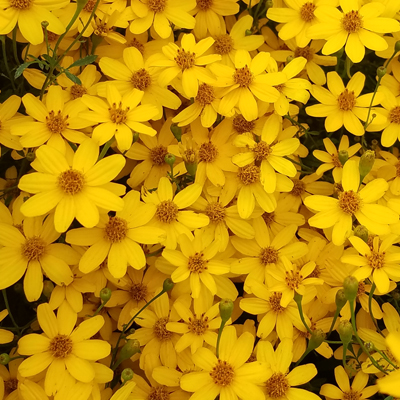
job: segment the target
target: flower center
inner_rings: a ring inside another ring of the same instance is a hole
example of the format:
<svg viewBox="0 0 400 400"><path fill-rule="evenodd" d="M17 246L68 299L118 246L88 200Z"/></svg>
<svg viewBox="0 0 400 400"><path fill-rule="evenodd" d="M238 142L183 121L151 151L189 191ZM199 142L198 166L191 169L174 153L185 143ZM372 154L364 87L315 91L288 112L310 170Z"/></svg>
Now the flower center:
<svg viewBox="0 0 400 400"><path fill-rule="evenodd" d="M132 74L131 80L132 86L136 89L143 91L151 85L151 77L149 73L143 68L136 71Z"/></svg>
<svg viewBox="0 0 400 400"><path fill-rule="evenodd" d="M122 109L122 102L120 102L118 106L118 109L116 103L113 103L112 107L109 108L110 118L112 122L117 124L121 124L125 123L127 119L127 115L126 115L130 108L131 107L127 107L124 111L124 109Z"/></svg>
<svg viewBox="0 0 400 400"><path fill-rule="evenodd" d="M224 387L230 385L233 380L234 376L234 369L230 364L225 361L222 361L218 359L217 363L213 368L210 373L210 375L216 385Z"/></svg>
<svg viewBox="0 0 400 400"><path fill-rule="evenodd" d="M255 160L257 161L261 161L267 158L272 152L272 148L265 142L261 141L256 144L256 145L253 149L254 154L255 156Z"/></svg>
<svg viewBox="0 0 400 400"><path fill-rule="evenodd" d="M52 338L49 346L49 350L55 358L65 358L72 352L73 344L73 343L69 336L65 335L60 335L60 334Z"/></svg>
<svg viewBox="0 0 400 400"><path fill-rule="evenodd" d="M285 279L286 284L289 288L293 290L298 288L302 281L303 277L300 273L299 271L286 271L285 274L286 274Z"/></svg>
<svg viewBox="0 0 400 400"><path fill-rule="evenodd" d="M343 166L340 160L339 159L338 154L336 154L331 156L332 160L332 164L333 163L335 167L340 168L344 167Z"/></svg>
<svg viewBox="0 0 400 400"><path fill-rule="evenodd" d="M93 10L97 2L96 0L88 0L88 1L83 9L85 11L89 13L91 13Z"/></svg>
<svg viewBox="0 0 400 400"><path fill-rule="evenodd" d="M60 36L52 32L48 31L47 32L48 41L51 42L58 40L59 37Z"/></svg>
<svg viewBox="0 0 400 400"><path fill-rule="evenodd" d="M266 391L268 396L272 398L279 398L285 395L285 393L289 390L290 386L285 375L283 373L279 372L275 373L267 380L266 385Z"/></svg>
<svg viewBox="0 0 400 400"><path fill-rule="evenodd" d="M395 106L389 113L389 114L388 118L391 123L400 124L400 106Z"/></svg>
<svg viewBox="0 0 400 400"><path fill-rule="evenodd" d="M293 179L294 186L290 193L291 194L294 196L299 197L305 193L305 183L300 180L296 179Z"/></svg>
<svg viewBox="0 0 400 400"><path fill-rule="evenodd" d="M282 84L274 86L276 90L277 89L280 93L282 93L285 87L285 84L282 83Z"/></svg>
<svg viewBox="0 0 400 400"><path fill-rule="evenodd" d="M320 277L322 272L321 271L320 267L317 265L316 265L313 271L307 276L310 278L318 278Z"/></svg>
<svg viewBox="0 0 400 400"><path fill-rule="evenodd" d="M93 31L96 36L107 36L110 30L105 22L102 22L98 21L100 22L95 22L94 27L94 31Z"/></svg>
<svg viewBox="0 0 400 400"><path fill-rule="evenodd" d="M263 248L261 250L259 256L260 261L263 266L265 266L272 263L277 263L279 259L279 255L278 251L274 248L270 246L269 247Z"/></svg>
<svg viewBox="0 0 400 400"><path fill-rule="evenodd" d="M345 392L343 392L343 400L359 400L361 397L361 393L357 391L354 391L351 387L350 390Z"/></svg>
<svg viewBox="0 0 400 400"><path fill-rule="evenodd" d="M161 341L165 341L170 339L172 335L172 332L171 332L166 329L166 325L168 322L168 317L164 317L159 319L158 319L153 327L153 332L157 339Z"/></svg>
<svg viewBox="0 0 400 400"><path fill-rule="evenodd" d="M282 293L280 292L273 292L271 296L269 297L268 301L272 311L278 314L282 313L285 309L285 308L280 305L280 302L282 297Z"/></svg>
<svg viewBox="0 0 400 400"><path fill-rule="evenodd" d="M62 111L58 111L56 115L55 115L54 111L51 111L47 117L46 115L46 124L48 128L52 133L59 134L64 131L67 126L69 125L67 122L68 116L63 116L61 112Z"/></svg>
<svg viewBox="0 0 400 400"><path fill-rule="evenodd" d="M11 7L12 7L19 10L25 10L30 8L32 3L31 0L12 0L10 1Z"/></svg>
<svg viewBox="0 0 400 400"><path fill-rule="evenodd" d="M147 398L147 400L169 400L170 398L170 396L168 392L164 386L161 387L151 388L150 392Z"/></svg>
<svg viewBox="0 0 400 400"><path fill-rule="evenodd" d="M105 240L107 240L112 243L117 243L122 241L126 236L128 229L126 220L118 217L110 217L109 220L104 229L104 236Z"/></svg>
<svg viewBox="0 0 400 400"><path fill-rule="evenodd" d="M189 331L198 336L202 335L206 332L209 327L208 322L208 317L204 316L204 312L198 319L196 315L193 320L190 316L189 319L189 325L188 327Z"/></svg>
<svg viewBox="0 0 400 400"><path fill-rule="evenodd" d="M338 105L340 110L345 111L352 110L356 104L356 100L353 91L349 92L346 88L338 97L337 102L338 100Z"/></svg>
<svg viewBox="0 0 400 400"><path fill-rule="evenodd" d="M303 48L298 47L295 51L295 57L303 57L308 61L309 61L313 60L315 51L314 49L308 46L307 46Z"/></svg>
<svg viewBox="0 0 400 400"><path fill-rule="evenodd" d="M164 146L163 145L159 145L155 147L153 147L150 151L150 157L153 164L154 165L160 166L164 164L165 164L165 157L168 153L168 149Z"/></svg>
<svg viewBox="0 0 400 400"><path fill-rule="evenodd" d="M132 284L130 291L132 299L139 302L145 300L146 296L148 292L147 286L142 283L136 283Z"/></svg>
<svg viewBox="0 0 400 400"><path fill-rule="evenodd" d="M245 67L237 69L236 70L233 76L234 82L240 86L241 87L247 87L252 83L253 75L247 65Z"/></svg>
<svg viewBox="0 0 400 400"><path fill-rule="evenodd" d="M148 0L147 3L147 5L150 10L150 11L157 12L163 12L165 9L167 4L167 0Z"/></svg>
<svg viewBox="0 0 400 400"><path fill-rule="evenodd" d="M82 85L75 84L71 86L70 91L71 96L73 100L81 97L85 94L87 93L87 89L82 86Z"/></svg>
<svg viewBox="0 0 400 400"><path fill-rule="evenodd" d="M177 54L177 55L174 59L178 67L183 71L190 68L194 65L195 65L195 53L191 52L188 52L182 49L178 49Z"/></svg>
<svg viewBox="0 0 400 400"><path fill-rule="evenodd" d="M46 245L45 241L41 238L37 236L33 236L25 241L25 242L21 247L21 254L28 259L28 261L36 260L40 259L41 256L44 255L46 249Z"/></svg>
<svg viewBox="0 0 400 400"><path fill-rule="evenodd" d="M361 207L362 202L360 196L356 193L351 190L349 191L345 191L339 194L339 206L342 211L347 214L352 215L360 209Z"/></svg>
<svg viewBox="0 0 400 400"><path fill-rule="evenodd" d="M157 209L155 215L157 219L161 222L166 223L170 223L176 220L178 213L179 210L177 205L170 200L165 200L167 201L163 201L157 205Z"/></svg>
<svg viewBox="0 0 400 400"><path fill-rule="evenodd" d="M250 164L243 167L240 167L238 170L237 176L241 183L246 186L255 183L259 182L260 178L260 168L254 165Z"/></svg>
<svg viewBox="0 0 400 400"><path fill-rule="evenodd" d="M128 47L134 47L139 50L142 55L144 54L144 49L145 51L144 45L135 38L134 38L128 43Z"/></svg>
<svg viewBox="0 0 400 400"><path fill-rule="evenodd" d="M342 25L343 29L349 33L355 33L359 31L363 26L362 16L361 16L357 10L353 10L347 13L346 13L342 19Z"/></svg>
<svg viewBox="0 0 400 400"><path fill-rule="evenodd" d="M236 132L240 134L248 132L252 132L255 127L255 122L253 121L247 121L241 114L236 116L235 116L233 120L233 128Z"/></svg>
<svg viewBox="0 0 400 400"><path fill-rule="evenodd" d="M365 283L362 281L360 281L358 285L357 294L357 296L359 296L365 293Z"/></svg>
<svg viewBox="0 0 400 400"><path fill-rule="evenodd" d="M369 266L373 268L374 269L379 269L383 267L385 263L385 252L381 253L373 251L372 252L369 256L366 257L368 261Z"/></svg>
<svg viewBox="0 0 400 400"><path fill-rule="evenodd" d="M199 159L200 163L202 161L207 163L211 163L215 161L219 153L217 147L211 142L207 142L209 143L204 143L200 146L199 153Z"/></svg>
<svg viewBox="0 0 400 400"><path fill-rule="evenodd" d="M262 215L262 217L266 224L268 226L272 225L273 222L275 222L275 214L274 212L268 213L269 212L264 212Z"/></svg>
<svg viewBox="0 0 400 400"><path fill-rule="evenodd" d="M307 2L301 7L300 12L300 16L304 21L308 22L312 21L315 17L314 15L314 11L316 8L316 6L311 2Z"/></svg>
<svg viewBox="0 0 400 400"><path fill-rule="evenodd" d="M204 253L198 253L196 252L193 256L189 256L188 263L188 268L190 272L195 273L201 273L205 270L207 270L207 265L208 261L203 258L204 257Z"/></svg>
<svg viewBox="0 0 400 400"><path fill-rule="evenodd" d="M209 217L210 221L214 223L218 223L224 221L226 215L226 211L224 207L218 202L214 202L208 204L205 211L206 215Z"/></svg>
<svg viewBox="0 0 400 400"><path fill-rule="evenodd" d="M10 394L18 388L18 379L14 378L10 378L10 379L4 381L4 387L5 393L6 395Z"/></svg>
<svg viewBox="0 0 400 400"><path fill-rule="evenodd" d="M65 194L74 195L80 193L84 186L84 175L79 171L73 169L69 169L61 173L58 178L58 184L60 188Z"/></svg>
<svg viewBox="0 0 400 400"><path fill-rule="evenodd" d="M213 4L213 0L196 0L197 4L197 6L200 10L205 11L209 9Z"/></svg>
<svg viewBox="0 0 400 400"><path fill-rule="evenodd" d="M208 84L202 83L199 87L198 93L195 99L199 104L203 107L210 104L214 101L215 97L214 88Z"/></svg>
<svg viewBox="0 0 400 400"><path fill-rule="evenodd" d="M227 54L231 52L233 48L233 39L227 34L226 34L218 36L215 40L214 45L215 53L218 54L223 55Z"/></svg>

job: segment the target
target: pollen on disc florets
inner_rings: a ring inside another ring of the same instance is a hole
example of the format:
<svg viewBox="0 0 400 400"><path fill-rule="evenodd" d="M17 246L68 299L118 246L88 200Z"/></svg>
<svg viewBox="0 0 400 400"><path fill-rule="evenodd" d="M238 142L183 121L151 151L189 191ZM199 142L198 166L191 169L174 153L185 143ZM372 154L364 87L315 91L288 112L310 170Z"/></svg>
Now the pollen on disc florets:
<svg viewBox="0 0 400 400"><path fill-rule="evenodd" d="M314 49L308 46L307 46L303 48L298 47L295 51L295 57L303 57L308 61L309 61L313 60L315 51Z"/></svg>
<svg viewBox="0 0 400 400"><path fill-rule="evenodd" d="M152 81L150 74L143 68L141 68L133 73L131 77L131 82L133 87L138 90L143 91L149 87L151 85Z"/></svg>
<svg viewBox="0 0 400 400"><path fill-rule="evenodd" d="M304 194L305 192L305 183L302 181L297 179L293 179L294 186L290 193L291 194L294 196L298 197Z"/></svg>
<svg viewBox="0 0 400 400"><path fill-rule="evenodd" d="M253 149L254 154L255 156L255 160L259 162L266 159L272 153L272 149L270 145L263 141L259 141Z"/></svg>
<svg viewBox="0 0 400 400"><path fill-rule="evenodd" d="M382 253L373 251L372 250L371 254L366 257L368 261L368 265L372 268L375 269L379 269L383 267L385 263L385 254L383 251Z"/></svg>
<svg viewBox="0 0 400 400"><path fill-rule="evenodd" d="M117 103L113 103L112 107L109 108L110 118L112 122L118 124L122 124L126 122L127 118L127 113L130 109L130 106L125 109L122 108L122 104L121 101L117 107Z"/></svg>
<svg viewBox="0 0 400 400"><path fill-rule="evenodd" d="M207 265L208 261L204 259L204 255L205 254L196 252L193 256L189 256L188 263L188 268L190 272L195 273L201 273L205 270L207 269Z"/></svg>
<svg viewBox="0 0 400 400"><path fill-rule="evenodd" d="M196 0L198 8L203 11L207 11L213 4L213 0Z"/></svg>
<svg viewBox="0 0 400 400"><path fill-rule="evenodd" d="M260 252L259 257L261 264L265 266L269 264L276 263L278 262L279 258L279 253L275 248L270 246L271 247L262 248Z"/></svg>
<svg viewBox="0 0 400 400"><path fill-rule="evenodd" d="M286 377L283 373L279 372L275 373L267 380L266 385L266 389L267 395L271 398L276 399L280 398L285 395L285 393L289 390L290 386Z"/></svg>
<svg viewBox="0 0 400 400"><path fill-rule="evenodd" d="M253 79L253 75L247 65L245 67L237 69L234 74L233 76L234 82L240 86L241 87L247 87L251 84Z"/></svg>
<svg viewBox="0 0 400 400"><path fill-rule="evenodd" d="M214 45L215 53L221 55L229 54L232 51L233 47L233 40L229 34L225 34L218 36L215 40Z"/></svg>
<svg viewBox="0 0 400 400"><path fill-rule="evenodd" d="M153 165L160 166L165 164L165 157L168 153L168 149L164 146L163 145L159 145L154 147L150 150L150 158L153 164Z"/></svg>
<svg viewBox="0 0 400 400"><path fill-rule="evenodd" d="M248 121L242 116L244 115L239 114L233 118L233 128L236 132L240 134L248 132L252 132L255 127L255 122L253 121Z"/></svg>
<svg viewBox="0 0 400 400"><path fill-rule="evenodd" d="M49 352L52 353L53 357L58 358L66 358L72 351L73 347L73 343L69 336L65 335L61 335L59 334L51 339L49 347Z"/></svg>
<svg viewBox="0 0 400 400"><path fill-rule="evenodd" d="M139 302L145 300L148 293L148 289L146 285L142 283L135 283L131 285L130 291L132 299Z"/></svg>
<svg viewBox="0 0 400 400"><path fill-rule="evenodd" d="M158 13L156 12L160 12L160 13L164 11L167 5L167 0L148 0L147 3L148 8L152 11Z"/></svg>
<svg viewBox="0 0 400 400"><path fill-rule="evenodd" d="M280 305L282 294L281 292L273 292L269 298L268 301L272 311L278 314L283 312L286 309Z"/></svg>
<svg viewBox="0 0 400 400"><path fill-rule="evenodd" d="M161 387L157 387L151 388L150 392L147 398L147 400L168 400L170 399L170 395L166 388L163 386L159 386Z"/></svg>
<svg viewBox="0 0 400 400"><path fill-rule="evenodd" d="M73 100L79 98L80 98L85 94L87 93L87 89L81 85L75 84L71 86L70 91L71 97Z"/></svg>
<svg viewBox="0 0 400 400"><path fill-rule="evenodd" d="M285 282L288 287L293 290L298 288L302 282L303 277L300 273L299 271L286 271L285 274Z"/></svg>
<svg viewBox="0 0 400 400"><path fill-rule="evenodd" d="M110 217L109 220L104 229L104 238L108 241L112 243L116 243L120 242L125 238L128 231L127 221L124 219L114 216L116 217Z"/></svg>
<svg viewBox="0 0 400 400"><path fill-rule="evenodd" d="M186 51L182 49L178 49L177 51L177 55L174 59L178 67L183 71L192 67L195 65L195 53Z"/></svg>
<svg viewBox="0 0 400 400"><path fill-rule="evenodd" d="M315 17L314 12L316 8L315 4L314 4L311 2L307 2L301 7L300 11L300 15L301 19L307 22L311 22Z"/></svg>
<svg viewBox="0 0 400 400"><path fill-rule="evenodd" d="M339 194L339 207L343 212L347 214L352 215L358 211L361 207L362 205L362 201L358 193L354 192L352 190L348 191L343 191L343 192Z"/></svg>
<svg viewBox="0 0 400 400"><path fill-rule="evenodd" d="M198 156L199 154L199 159L200 163L202 161L207 163L211 163L215 161L218 156L219 152L216 146L210 141L202 144L199 149Z"/></svg>
<svg viewBox="0 0 400 400"><path fill-rule="evenodd" d="M209 327L208 322L208 317L204 315L204 312L198 319L196 315L194 318L189 317L189 322L188 326L189 332L190 332L198 336L202 335L206 332Z"/></svg>
<svg viewBox="0 0 400 400"><path fill-rule="evenodd" d="M46 248L46 243L41 237L37 236L33 236L33 237L26 239L25 244L24 242L21 246L21 254L29 260L27 261L38 260L45 254Z"/></svg>
<svg viewBox="0 0 400 400"><path fill-rule="evenodd" d="M250 164L239 168L238 171L237 176L241 183L246 186L252 184L259 182L260 178L260 168L257 166Z"/></svg>
<svg viewBox="0 0 400 400"><path fill-rule="evenodd" d="M352 10L344 15L341 22L342 22L342 26L344 30L351 34L352 33L357 33L363 26L362 16L361 16L357 10Z"/></svg>
<svg viewBox="0 0 400 400"><path fill-rule="evenodd" d="M26 10L30 8L31 7L32 1L30 0L11 0L10 3L11 7L20 10Z"/></svg>
<svg viewBox="0 0 400 400"><path fill-rule="evenodd" d="M163 317L159 319L158 319L153 327L153 330L154 334L158 340L162 341L169 340L172 336L172 332L171 332L166 329L166 325L168 322L168 317Z"/></svg>
<svg viewBox="0 0 400 400"><path fill-rule="evenodd" d="M388 115L389 122L397 124L400 124L400 106L395 106L389 113L389 117Z"/></svg>
<svg viewBox="0 0 400 400"><path fill-rule="evenodd" d="M216 223L224 221L226 215L226 211L222 204L218 202L212 202L207 205L205 212L208 217L209 217L210 221L211 222Z"/></svg>
<svg viewBox="0 0 400 400"><path fill-rule="evenodd" d="M176 220L179 210L177 205L170 200L165 200L158 204L157 207L155 215L157 219L161 222L166 223L170 223Z"/></svg>
<svg viewBox="0 0 400 400"><path fill-rule="evenodd" d="M353 109L356 103L356 98L353 91L348 91L348 89L345 89L338 97L337 102L338 100L338 105L340 110L344 111L348 111Z"/></svg>
<svg viewBox="0 0 400 400"><path fill-rule="evenodd" d="M60 174L58 178L58 185L62 191L66 194L73 195L77 194L81 192L84 186L85 181L84 179L84 175L79 171L71 168L71 169L65 171Z"/></svg>
<svg viewBox="0 0 400 400"><path fill-rule="evenodd" d="M59 112L58 110L57 115L54 111L50 111L50 112L48 116L46 116L46 125L51 132L55 134L59 134L63 132L68 126L69 125L67 121L68 120L68 116L63 116L63 115L60 110Z"/></svg>
<svg viewBox="0 0 400 400"><path fill-rule="evenodd" d="M215 96L214 89L212 86L205 83L201 83L199 87L197 95L195 99L199 104L203 107L210 104L215 100Z"/></svg>
<svg viewBox="0 0 400 400"><path fill-rule="evenodd" d="M225 387L231 384L234 378L235 372L234 374L234 369L228 362L224 361L218 359L217 363L213 368L210 373L210 375L216 385L220 386Z"/></svg>

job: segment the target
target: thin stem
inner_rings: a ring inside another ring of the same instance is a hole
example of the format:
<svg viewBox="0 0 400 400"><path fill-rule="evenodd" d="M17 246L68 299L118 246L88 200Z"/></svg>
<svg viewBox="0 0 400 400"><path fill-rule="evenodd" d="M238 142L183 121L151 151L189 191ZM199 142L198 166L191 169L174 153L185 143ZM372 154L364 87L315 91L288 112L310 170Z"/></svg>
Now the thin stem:
<svg viewBox="0 0 400 400"><path fill-rule="evenodd" d="M328 338L331 333L335 325L337 319L339 315L340 311L337 307L336 310L330 327L329 331L327 335Z"/></svg>
<svg viewBox="0 0 400 400"><path fill-rule="evenodd" d="M18 334L20 333L20 328L16 322L12 314L9 304L7 296L6 289L2 289L2 293L6 308L7 308L8 312L8 314L14 326L17 330Z"/></svg>
<svg viewBox="0 0 400 400"><path fill-rule="evenodd" d="M305 320L303 312L302 307L301 301L303 296L300 295L296 293L294 297L294 301L295 301L298 307L300 318L307 331L311 336L313 333L310 328L307 324Z"/></svg>
<svg viewBox="0 0 400 400"><path fill-rule="evenodd" d="M364 124L364 132L372 122L372 119L370 123L369 120L372 108L373 103L378 89L380 85L381 80L383 76L379 76L371 100L368 110L368 112L366 120Z"/></svg>
<svg viewBox="0 0 400 400"><path fill-rule="evenodd" d="M216 347L216 357L219 358L219 347L222 334L223 329L226 323L226 321L222 320L221 319L221 323L219 328L217 340Z"/></svg>
<svg viewBox="0 0 400 400"><path fill-rule="evenodd" d="M163 250L163 248L161 248L151 253L145 255L147 259L148 258L149 258L160 254Z"/></svg>
<svg viewBox="0 0 400 400"><path fill-rule="evenodd" d="M8 62L6 48L5 37L4 35L0 35L0 40L2 43L2 52L4 63L8 77L11 83L14 93L16 92L16 88L14 82L13 75L12 77L11 71L9 67Z"/></svg>
<svg viewBox="0 0 400 400"><path fill-rule="evenodd" d="M99 161L104 157L111 146L111 145L114 141L114 135L110 140L106 142L99 156L98 161Z"/></svg>

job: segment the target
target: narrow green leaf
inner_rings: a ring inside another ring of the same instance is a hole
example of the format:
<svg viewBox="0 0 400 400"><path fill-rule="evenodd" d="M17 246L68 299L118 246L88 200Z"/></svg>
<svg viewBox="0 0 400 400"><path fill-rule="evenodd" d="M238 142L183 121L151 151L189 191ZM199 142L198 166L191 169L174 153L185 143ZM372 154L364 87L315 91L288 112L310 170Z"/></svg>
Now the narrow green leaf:
<svg viewBox="0 0 400 400"><path fill-rule="evenodd" d="M76 84L81 85L81 82L79 78L71 73L67 70L64 70L64 71L66 75L70 80Z"/></svg>
<svg viewBox="0 0 400 400"><path fill-rule="evenodd" d="M88 55L76 61L67 68L70 69L74 67L78 67L87 65L92 63L96 60L97 56L98 55Z"/></svg>

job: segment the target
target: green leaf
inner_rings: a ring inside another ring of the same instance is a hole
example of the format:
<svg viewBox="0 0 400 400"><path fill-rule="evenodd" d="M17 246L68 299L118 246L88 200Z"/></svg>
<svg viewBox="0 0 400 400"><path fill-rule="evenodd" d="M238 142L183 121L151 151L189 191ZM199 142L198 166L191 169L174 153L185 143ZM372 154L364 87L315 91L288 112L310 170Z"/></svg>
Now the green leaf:
<svg viewBox="0 0 400 400"><path fill-rule="evenodd" d="M17 69L14 75L14 79L16 79L21 76L23 72L28 66L32 64L37 63L37 61L32 61L21 64Z"/></svg>
<svg viewBox="0 0 400 400"><path fill-rule="evenodd" d="M76 61L67 68L69 69L74 67L78 67L87 65L92 63L96 60L97 56L98 55L88 55Z"/></svg>
<svg viewBox="0 0 400 400"><path fill-rule="evenodd" d="M66 75L70 80L76 84L81 85L81 82L79 78L71 73L67 70L64 70L64 71Z"/></svg>

